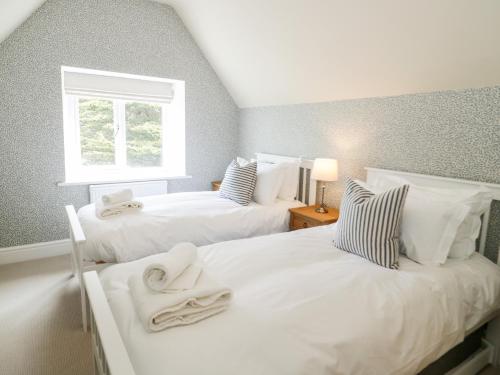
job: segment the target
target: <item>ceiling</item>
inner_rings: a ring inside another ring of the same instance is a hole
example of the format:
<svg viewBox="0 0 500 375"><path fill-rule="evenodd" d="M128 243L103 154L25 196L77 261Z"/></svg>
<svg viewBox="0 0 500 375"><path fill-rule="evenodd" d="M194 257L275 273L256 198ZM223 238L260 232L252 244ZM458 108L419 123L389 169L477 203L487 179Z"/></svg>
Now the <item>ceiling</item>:
<svg viewBox="0 0 500 375"><path fill-rule="evenodd" d="M1 42L26 20L34 11L43 4L47 0L0 0L0 42Z"/></svg>
<svg viewBox="0 0 500 375"><path fill-rule="evenodd" d="M500 85L500 1L494 0L290 0L156 0L173 6L181 17L211 64L239 106L248 107L330 101L357 98L386 96L442 90ZM4 39L30 15L45 0L0 0L0 42Z"/></svg>
<svg viewBox="0 0 500 375"><path fill-rule="evenodd" d="M246 107L328 101L356 98L385 96L451 89L483 87L500 84L500 0L490 0L256 0L159 0L173 5L238 105Z"/></svg>

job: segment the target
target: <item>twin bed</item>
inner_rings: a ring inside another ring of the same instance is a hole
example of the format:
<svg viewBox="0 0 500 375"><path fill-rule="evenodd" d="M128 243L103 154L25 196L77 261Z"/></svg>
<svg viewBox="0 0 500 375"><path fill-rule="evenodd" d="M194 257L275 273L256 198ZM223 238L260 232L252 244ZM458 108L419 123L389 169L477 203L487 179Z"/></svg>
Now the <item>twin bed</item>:
<svg viewBox="0 0 500 375"><path fill-rule="evenodd" d="M142 271L149 260L145 258L108 267L98 274L94 272L85 273L84 278L91 309L91 327L96 373L118 375L187 374L415 374L425 369L497 316L500 308L500 272L497 266L483 256L488 226L489 209L484 212L478 252L466 260L449 260L441 267L421 265L401 256L399 270L395 271L378 266L360 257L335 248L332 243L336 229L334 225L211 244L200 247L198 253L208 274L233 290L234 299L226 312L191 326L179 327L155 333L145 331L135 311L127 284L129 276ZM414 182L427 186L457 188L472 184L483 186L491 191L495 200L500 200L500 186L453 179L368 169L368 182L380 174L401 175ZM472 358L451 370L450 374L471 374L493 359L494 349L486 340ZM79 241L84 235L78 221L70 221L77 254ZM300 173L307 178L307 170ZM306 191L303 184L299 190Z"/></svg>
<svg viewBox="0 0 500 375"><path fill-rule="evenodd" d="M297 163L296 196L294 200L276 199L273 204L263 205L252 201L248 206L242 206L231 200L220 197L217 192L194 192L167 194L137 198L144 206L143 211L126 214L103 220L96 216L94 203L83 207L77 213L72 205L65 206L70 226L70 237L72 241L72 268L80 283L83 327L85 331L87 326L87 312L85 290L83 286L83 272L102 269L112 264L124 262L167 251L179 242L191 242L197 246L201 246L223 241L264 235L283 232L289 228L289 208L312 204L316 202L316 182L310 178L313 160L261 153L256 153L257 162L266 164Z"/></svg>
<svg viewBox="0 0 500 375"><path fill-rule="evenodd" d="M452 262L441 268L421 266L403 257L397 272L377 266L363 259L332 247L333 225L256 238L224 242L199 248L199 256L204 264L204 271L233 290L234 299L226 312L195 324L151 334L146 331L135 310L127 285L128 276L142 271L147 264L148 258L107 268L99 276L120 335L136 374L337 374L415 374L464 339L465 335L497 309L500 290L500 278L495 266L478 254L466 261Z"/></svg>
<svg viewBox="0 0 500 375"><path fill-rule="evenodd" d="M94 205L88 205L79 210L78 217L88 239L83 246L84 260L111 263L126 262L168 250L178 242L191 242L199 246L224 241L282 232L288 228L288 209L304 205L299 201L276 200L273 205L263 205L253 202L246 206L242 206L233 201L219 197L218 192L205 191L159 195L137 198L145 205L140 213L118 216L108 220L99 219L95 214Z"/></svg>

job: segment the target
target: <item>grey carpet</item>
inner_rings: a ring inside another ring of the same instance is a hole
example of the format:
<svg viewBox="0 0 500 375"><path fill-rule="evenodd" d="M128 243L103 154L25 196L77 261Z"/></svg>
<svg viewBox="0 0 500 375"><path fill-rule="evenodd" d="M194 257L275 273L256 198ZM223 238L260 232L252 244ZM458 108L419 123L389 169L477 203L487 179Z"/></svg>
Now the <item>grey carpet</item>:
<svg viewBox="0 0 500 375"><path fill-rule="evenodd" d="M81 327L80 299L78 285L75 279L70 277L69 257L63 256L36 261L0 266L0 375L93 375L92 361L89 335L82 332Z"/></svg>

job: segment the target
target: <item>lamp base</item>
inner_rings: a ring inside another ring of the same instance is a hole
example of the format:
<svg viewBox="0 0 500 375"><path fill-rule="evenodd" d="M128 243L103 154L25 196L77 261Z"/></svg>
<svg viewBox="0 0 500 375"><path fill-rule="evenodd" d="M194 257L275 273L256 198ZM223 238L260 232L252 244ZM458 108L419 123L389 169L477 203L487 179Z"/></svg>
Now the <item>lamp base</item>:
<svg viewBox="0 0 500 375"><path fill-rule="evenodd" d="M323 205L315 209L315 212L319 213L324 214L328 213L328 211L325 206L324 207Z"/></svg>

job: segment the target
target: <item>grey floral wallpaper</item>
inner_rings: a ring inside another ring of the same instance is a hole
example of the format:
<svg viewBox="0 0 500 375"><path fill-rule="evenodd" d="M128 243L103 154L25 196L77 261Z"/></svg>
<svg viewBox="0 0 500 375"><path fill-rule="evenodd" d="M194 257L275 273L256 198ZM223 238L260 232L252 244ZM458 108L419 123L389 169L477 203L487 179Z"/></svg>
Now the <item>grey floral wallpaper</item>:
<svg viewBox="0 0 500 375"><path fill-rule="evenodd" d="M197 46L180 19L171 7L146 0L49 0L0 45L0 195L3 201L0 210L0 247L4 247L60 239L68 237L64 205L72 203L78 207L88 203L88 186L58 187L55 182L64 181L64 153L60 69L62 65L186 80L186 172L194 177L190 180L174 181L169 183L170 191L191 190L209 190L211 180L221 178L229 161L236 154L237 136L238 108Z"/></svg>
<svg viewBox="0 0 500 375"><path fill-rule="evenodd" d="M170 181L170 192L209 189L210 181L221 177L229 160L237 153L249 157L256 151L311 157L336 157L339 161L341 176L364 177L364 167L369 166L500 183L500 87L312 104L245 109L239 110L172 7L145 0L49 0L0 45L0 194L3 199L0 209L0 247L5 247L68 238L63 205L71 203L78 207L88 203L88 186L58 187L56 183L64 180L64 156L60 70L63 65L186 80L186 154L187 172L194 177L189 180ZM494 259L500 240L500 204L495 204L486 251ZM328 203L337 207L343 188L341 181L329 185Z"/></svg>
<svg viewBox="0 0 500 375"><path fill-rule="evenodd" d="M500 184L500 86L489 88L459 91L450 91L390 97L311 104L243 109L240 113L239 150L242 155L249 157L257 151L289 155L299 155L309 157L330 157L338 159L341 179L347 175L359 178L365 177L364 167L368 166L475 180ZM490 223L487 253L495 261L500 241L500 204L495 203ZM328 204L338 207L344 184L340 181L328 185Z"/></svg>

